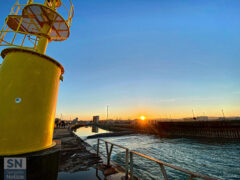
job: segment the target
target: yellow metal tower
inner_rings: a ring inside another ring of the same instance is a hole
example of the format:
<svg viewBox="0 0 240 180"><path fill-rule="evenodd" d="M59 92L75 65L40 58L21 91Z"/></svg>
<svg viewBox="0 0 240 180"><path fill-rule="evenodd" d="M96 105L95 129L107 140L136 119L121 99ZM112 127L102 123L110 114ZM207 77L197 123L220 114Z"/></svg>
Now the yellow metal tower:
<svg viewBox="0 0 240 180"><path fill-rule="evenodd" d="M4 25L0 33L0 46L10 46L2 51L1 55L4 59L0 69L0 156L20 154L43 150L54 146L54 142L52 141L59 83L62 78L62 74L64 73L64 69L60 63L52 58L45 55L45 53L48 43L52 41L63 41L69 37L71 23L74 12L71 0L64 2L64 0L47 0L37 3L32 0L21 0L17 0L6 20ZM66 17L60 15L60 11Z"/></svg>

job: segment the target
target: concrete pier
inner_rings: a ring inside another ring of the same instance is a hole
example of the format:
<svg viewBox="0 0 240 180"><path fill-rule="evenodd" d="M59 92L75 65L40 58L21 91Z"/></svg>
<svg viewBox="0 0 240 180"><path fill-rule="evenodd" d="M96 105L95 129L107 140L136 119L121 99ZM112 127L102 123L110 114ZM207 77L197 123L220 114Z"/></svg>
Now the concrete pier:
<svg viewBox="0 0 240 180"><path fill-rule="evenodd" d="M60 157L59 168L59 174L61 177L61 173L65 173L63 179L71 179L75 173L79 179L86 177L86 170L91 174L87 176L94 180L104 179L109 180L119 180L125 175L123 169L119 166L115 164L108 166L106 164L106 159L103 157L98 157L95 151L88 144L83 141L73 133L70 129L60 128L55 128L54 133L54 140L58 141L61 145ZM95 169L95 171L92 170Z"/></svg>

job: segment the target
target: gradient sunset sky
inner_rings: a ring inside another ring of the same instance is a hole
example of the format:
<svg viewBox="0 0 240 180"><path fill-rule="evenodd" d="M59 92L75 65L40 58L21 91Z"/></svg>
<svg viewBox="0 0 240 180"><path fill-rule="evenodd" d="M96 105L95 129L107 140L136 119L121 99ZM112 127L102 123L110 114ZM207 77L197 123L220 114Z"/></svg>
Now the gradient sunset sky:
<svg viewBox="0 0 240 180"><path fill-rule="evenodd" d="M192 109L194 109L195 115L222 116L221 112L223 108L226 116L240 116L240 0L234 0L110 0L73 0L75 8L75 14L69 39L63 42L53 42L48 45L46 54L58 60L65 67L64 81L60 85L57 112L57 118L62 114L65 119L79 117L79 119L91 119L93 115L100 115L101 120L106 118L106 106L109 105L109 118L134 119L144 114L147 118L177 118L192 116ZM2 2L0 21L2 25L15 0Z"/></svg>

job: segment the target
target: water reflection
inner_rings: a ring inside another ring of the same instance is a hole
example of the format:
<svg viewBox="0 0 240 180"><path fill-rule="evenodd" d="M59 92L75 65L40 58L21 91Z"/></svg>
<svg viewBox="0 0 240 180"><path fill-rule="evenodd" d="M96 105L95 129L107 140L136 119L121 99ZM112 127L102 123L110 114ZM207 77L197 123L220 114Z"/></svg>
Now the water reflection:
<svg viewBox="0 0 240 180"><path fill-rule="evenodd" d="M104 178L104 176L101 171L99 171L93 168L88 169L90 170L84 171L80 171L72 173L66 172L60 172L58 175L58 180L77 180L81 179L86 180L103 180Z"/></svg>
<svg viewBox="0 0 240 180"><path fill-rule="evenodd" d="M98 127L96 126L92 126L92 132L97 133L98 133Z"/></svg>
<svg viewBox="0 0 240 180"><path fill-rule="evenodd" d="M75 134L79 136L80 138L85 139L89 136L90 136L103 133L109 133L111 132L97 127L95 126L84 126L86 127L81 127L76 130Z"/></svg>

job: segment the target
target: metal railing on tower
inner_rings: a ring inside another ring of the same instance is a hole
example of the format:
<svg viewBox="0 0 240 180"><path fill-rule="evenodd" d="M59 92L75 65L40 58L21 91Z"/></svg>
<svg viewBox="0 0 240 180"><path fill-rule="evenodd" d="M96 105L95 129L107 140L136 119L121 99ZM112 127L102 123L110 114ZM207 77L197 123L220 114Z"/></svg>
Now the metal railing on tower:
<svg viewBox="0 0 240 180"><path fill-rule="evenodd" d="M30 0L17 0L6 19L2 29L0 32L0 46L8 46L19 47L36 51L44 53L48 42L55 41L64 41L69 37L72 20L74 13L74 9L71 0L50 0L40 1L44 3L42 5L36 1Z"/></svg>

